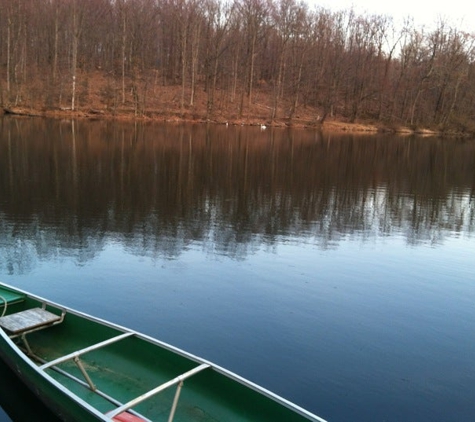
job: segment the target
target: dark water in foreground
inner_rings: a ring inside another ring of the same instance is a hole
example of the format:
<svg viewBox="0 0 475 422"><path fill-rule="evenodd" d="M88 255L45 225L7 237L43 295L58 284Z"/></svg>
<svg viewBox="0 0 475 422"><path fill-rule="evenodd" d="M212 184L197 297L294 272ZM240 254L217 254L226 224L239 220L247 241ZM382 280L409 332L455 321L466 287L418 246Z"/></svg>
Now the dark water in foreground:
<svg viewBox="0 0 475 422"><path fill-rule="evenodd" d="M330 421L472 421L475 417L475 141L386 137L322 136L314 132L195 126L166 126L14 119L0 119L0 279L75 308L152 335L215 362L299 404ZM51 420L35 406L23 406L19 415L17 401L34 403L21 387L12 394L14 384L0 365L1 384L13 387L0 389L0 404L16 420Z"/></svg>

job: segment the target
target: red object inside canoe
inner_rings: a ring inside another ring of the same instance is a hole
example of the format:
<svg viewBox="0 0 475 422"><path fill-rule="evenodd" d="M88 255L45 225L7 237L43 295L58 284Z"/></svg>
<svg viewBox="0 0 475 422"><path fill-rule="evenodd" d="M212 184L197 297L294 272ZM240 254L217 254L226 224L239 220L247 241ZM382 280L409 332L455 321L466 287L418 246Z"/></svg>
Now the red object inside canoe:
<svg viewBox="0 0 475 422"><path fill-rule="evenodd" d="M120 414L115 416L113 419L113 421L122 422L144 422L144 419L143 419L128 412L124 412Z"/></svg>

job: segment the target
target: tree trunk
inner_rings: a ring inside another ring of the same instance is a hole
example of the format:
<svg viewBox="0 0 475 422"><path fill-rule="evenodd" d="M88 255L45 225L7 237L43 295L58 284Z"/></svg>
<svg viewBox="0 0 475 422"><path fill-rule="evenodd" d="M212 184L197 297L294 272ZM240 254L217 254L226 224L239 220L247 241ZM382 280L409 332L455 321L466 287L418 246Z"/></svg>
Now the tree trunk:
<svg viewBox="0 0 475 422"><path fill-rule="evenodd" d="M73 28L72 51L72 86L71 109L73 111L75 111L76 105L76 85L77 63L77 59L79 39L79 24L78 19L79 19L77 11L76 0L74 0L73 5Z"/></svg>
<svg viewBox="0 0 475 422"><path fill-rule="evenodd" d="M121 77L122 99L122 104L125 104L125 73L126 51L126 16L125 11L123 6L122 8L122 37L121 54L122 52L121 61Z"/></svg>
<svg viewBox="0 0 475 422"><path fill-rule="evenodd" d="M182 66L181 73L182 85L180 105L181 114L184 114L185 93L186 83L186 70L187 62L186 58L187 42L187 30L186 23L184 23L183 28L181 44L182 52L181 62Z"/></svg>
<svg viewBox="0 0 475 422"><path fill-rule="evenodd" d="M7 58L6 79L7 96L8 100L9 100L11 88L11 76L10 72L11 66L11 29L12 23L10 14L9 13L7 20L8 23L7 28Z"/></svg>
<svg viewBox="0 0 475 422"><path fill-rule="evenodd" d="M53 64L52 75L53 85L55 86L56 79L57 77L58 57L58 53L59 33L59 7L58 3L56 3L55 14L54 35L54 43Z"/></svg>

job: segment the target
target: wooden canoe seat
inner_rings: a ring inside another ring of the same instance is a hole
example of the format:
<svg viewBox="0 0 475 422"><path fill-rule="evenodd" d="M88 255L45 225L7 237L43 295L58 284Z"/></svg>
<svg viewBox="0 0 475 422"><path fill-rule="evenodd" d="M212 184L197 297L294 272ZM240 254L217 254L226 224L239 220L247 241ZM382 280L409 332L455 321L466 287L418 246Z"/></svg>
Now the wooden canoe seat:
<svg viewBox="0 0 475 422"><path fill-rule="evenodd" d="M42 308L34 308L5 316L0 318L0 326L13 335L18 335L42 329L60 322L62 322L64 315L57 315Z"/></svg>

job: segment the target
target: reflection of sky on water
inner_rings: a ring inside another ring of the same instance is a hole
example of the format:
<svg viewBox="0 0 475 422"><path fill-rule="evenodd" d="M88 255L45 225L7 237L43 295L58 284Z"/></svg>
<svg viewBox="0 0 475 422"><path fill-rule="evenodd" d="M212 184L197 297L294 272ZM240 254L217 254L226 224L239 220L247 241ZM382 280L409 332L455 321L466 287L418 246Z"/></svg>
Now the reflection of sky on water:
<svg viewBox="0 0 475 422"><path fill-rule="evenodd" d="M232 259L222 254L211 254L200 241L191 242L174 258L133 254L119 241L105 241L101 253L80 267L72 258L39 261L32 273L7 277L7 281L39 293L46 287L50 298L145 332L210 359L263 384L326 417L334 415L336 420L347 420L341 403L367 420L361 402L373 402L379 418L396 401L399 406L392 421L406 415L419 414L418 420L430 420L453 402L462 402L461 415L470 410L467 400L475 375L472 357L475 349L471 334L475 321L475 277L473 271L474 244L472 239L461 236L446 238L442 245L408 244L404 236L400 234L367 241L354 236L341 240L335 249L324 249L314 243L281 238L270 245L260 243L243 259ZM393 402L385 403L391 395Z"/></svg>

